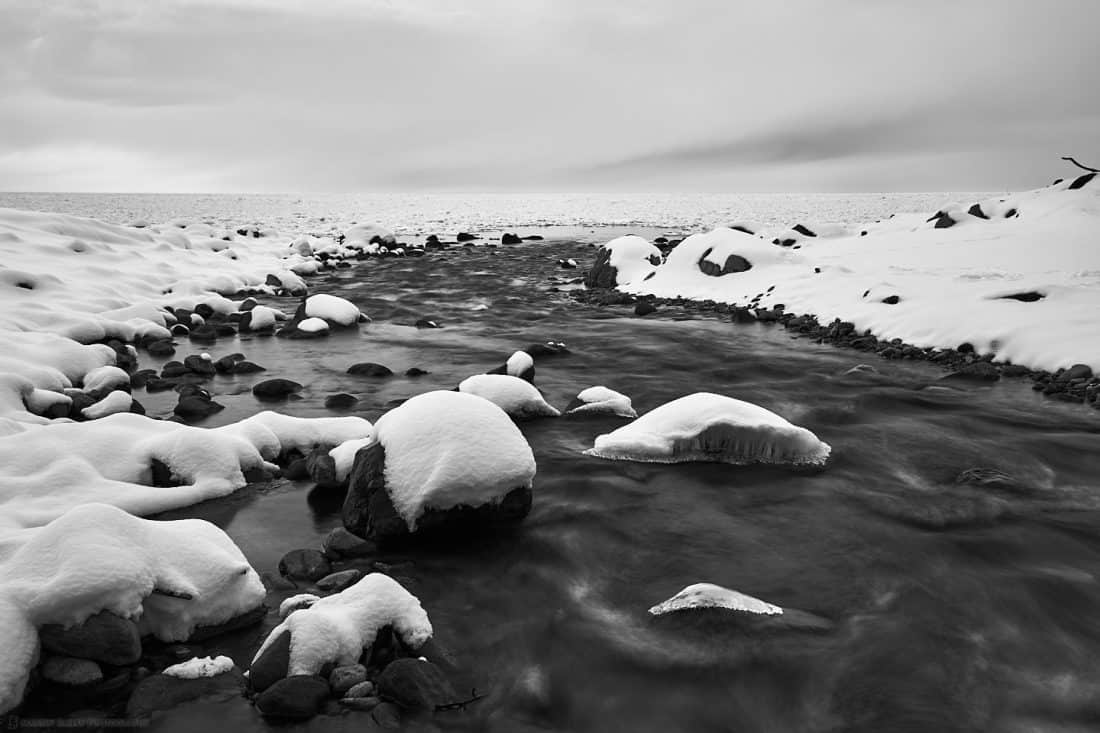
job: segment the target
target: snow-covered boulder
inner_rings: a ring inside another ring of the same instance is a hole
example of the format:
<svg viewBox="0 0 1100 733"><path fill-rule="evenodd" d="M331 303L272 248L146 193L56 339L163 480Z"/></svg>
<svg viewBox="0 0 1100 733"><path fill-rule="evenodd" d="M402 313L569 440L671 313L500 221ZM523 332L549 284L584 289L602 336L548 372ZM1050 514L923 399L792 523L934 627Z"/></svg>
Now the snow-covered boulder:
<svg viewBox="0 0 1100 733"><path fill-rule="evenodd" d="M592 288L611 288L631 283L640 283L661 263L662 257L660 249L642 237L634 235L627 235L610 240L599 249L595 263L585 276L585 286Z"/></svg>
<svg viewBox="0 0 1100 733"><path fill-rule="evenodd" d="M256 692L262 692L280 680L293 675L317 675L328 664L341 666L357 664L366 651L368 656L380 630L389 626L408 650L419 650L432 636L433 630L427 614L417 599L395 580L384 574L371 573L340 593L321 598L302 595L294 597L296 604L281 623L272 630L253 658L250 671L250 685Z"/></svg>
<svg viewBox="0 0 1100 733"><path fill-rule="evenodd" d="M561 413L548 403L534 386L521 378L504 374L484 374L470 376L459 384L459 392L476 395L488 400L502 409L514 419L531 419L543 417L557 417Z"/></svg>
<svg viewBox="0 0 1100 733"><path fill-rule="evenodd" d="M757 267L771 265L793 255L759 238L738 230L723 227L704 233L694 234L687 237L671 252L662 268L664 272L680 270L686 273L701 273L708 276L717 277L747 271Z"/></svg>
<svg viewBox="0 0 1100 733"><path fill-rule="evenodd" d="M594 386L581 391L566 409L566 415L583 415L606 414L633 419L637 417L630 398L623 394L603 386Z"/></svg>
<svg viewBox="0 0 1100 733"><path fill-rule="evenodd" d="M488 374L504 374L521 378L534 385L535 370L534 367L534 360L528 352L524 351L516 351L507 359L505 363L489 371Z"/></svg>
<svg viewBox="0 0 1100 733"><path fill-rule="evenodd" d="M304 303L304 315L308 318L320 318L334 326L351 327L357 325L364 316L355 304L343 298L327 294L317 294L307 297Z"/></svg>
<svg viewBox="0 0 1100 733"><path fill-rule="evenodd" d="M186 640L197 628L222 624L259 607L266 594L260 579L235 544L221 529L203 520L154 521L141 519L109 505L89 504L73 509L44 527L8 536L0 547L0 645L6 652L0 656L0 711L7 711L18 705L39 652L38 627L48 624L75 625L102 611L137 620L140 631L167 642Z"/></svg>
<svg viewBox="0 0 1100 733"><path fill-rule="evenodd" d="M377 224L364 223L352 226L344 232L344 247L365 251L373 244L391 250L396 243L396 238L393 232Z"/></svg>
<svg viewBox="0 0 1100 733"><path fill-rule="evenodd" d="M709 583L698 583L686 587L674 596L650 608L648 613L657 616L679 611L703 608L721 608L738 612L765 615L776 615L784 613L782 608L742 593Z"/></svg>
<svg viewBox="0 0 1100 733"><path fill-rule="evenodd" d="M481 397L454 391L436 391L418 395L382 416L375 424L375 441L356 453L343 513L344 526L356 535L375 540L405 539L414 533L435 532L518 522L530 511L535 463L531 449L517 427L500 408Z"/></svg>
<svg viewBox="0 0 1100 733"><path fill-rule="evenodd" d="M618 430L597 437L593 448L584 452L588 455L615 460L669 463L696 461L711 461L737 464L766 463L805 465L825 464L831 449L810 431L793 425L779 415L753 404L717 394L700 392L666 403Z"/></svg>

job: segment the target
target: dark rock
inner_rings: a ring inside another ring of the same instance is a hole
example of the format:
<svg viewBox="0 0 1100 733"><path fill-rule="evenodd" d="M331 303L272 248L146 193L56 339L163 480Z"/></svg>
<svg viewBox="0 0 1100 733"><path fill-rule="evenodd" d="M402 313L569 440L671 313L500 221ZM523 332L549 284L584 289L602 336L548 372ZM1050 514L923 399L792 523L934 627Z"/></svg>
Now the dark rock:
<svg viewBox="0 0 1100 733"><path fill-rule="evenodd" d="M800 224L796 224L796 225L792 227L792 230L798 233L808 237L817 237L816 233L815 233L804 225Z"/></svg>
<svg viewBox="0 0 1100 733"><path fill-rule="evenodd" d="M988 220L990 218L984 212L979 204L975 202L968 210L968 214L977 218L984 219Z"/></svg>
<svg viewBox="0 0 1100 733"><path fill-rule="evenodd" d="M1083 175L1077 178L1068 186L1067 190L1076 190L1082 188L1096 178L1097 173L1091 172Z"/></svg>
<svg viewBox="0 0 1100 733"><path fill-rule="evenodd" d="M328 574L316 582L317 587L321 590L327 592L338 593L355 584L363 577L363 573L355 568Z"/></svg>
<svg viewBox="0 0 1100 733"><path fill-rule="evenodd" d="M367 674L366 668L359 664L336 667L329 676L329 685L333 694L337 696L343 696L356 686L366 682ZM359 572L357 571L345 571L349 572Z"/></svg>
<svg viewBox="0 0 1100 733"><path fill-rule="evenodd" d="M325 398L324 405L327 409L338 410L349 410L355 407L359 400L353 395L346 393L337 393L339 394L330 395Z"/></svg>
<svg viewBox="0 0 1100 733"><path fill-rule="evenodd" d="M617 269L610 264L611 250L604 248L600 248L597 253L595 262L585 275L584 283L587 288L614 288L617 284Z"/></svg>
<svg viewBox="0 0 1100 733"><path fill-rule="evenodd" d="M365 696L357 696L355 697L349 696L341 698L340 704L352 710L367 712L372 710L378 706L382 701L378 696L371 695Z"/></svg>
<svg viewBox="0 0 1100 733"><path fill-rule="evenodd" d="M155 712L168 710L182 703L208 696L217 695L229 698L239 696L245 687L245 679L239 670L235 670L211 677L203 677L192 679L185 679L159 674L151 675L140 681L132 693L126 705L126 716L131 719L146 720Z"/></svg>
<svg viewBox="0 0 1100 733"><path fill-rule="evenodd" d="M422 710L433 711L438 707L456 702L459 698L453 687L442 671L433 663L413 658L397 659L384 668L377 681L377 686L381 697L394 703L406 710Z"/></svg>
<svg viewBox="0 0 1100 733"><path fill-rule="evenodd" d="M185 325L177 323L173 325L170 329L170 333L174 336L188 336L190 332L190 328Z"/></svg>
<svg viewBox="0 0 1100 733"><path fill-rule="evenodd" d="M149 343L146 347L147 352L152 356L161 357L174 355L175 351L175 344L169 339L161 339Z"/></svg>
<svg viewBox="0 0 1100 733"><path fill-rule="evenodd" d="M900 297L897 295L892 295L882 299L881 303L892 305L900 303Z"/></svg>
<svg viewBox="0 0 1100 733"><path fill-rule="evenodd" d="M262 654L252 663L249 673L249 687L256 692L263 692L279 681L287 677L290 658L291 634L289 630L283 630L264 650Z"/></svg>
<svg viewBox="0 0 1100 733"><path fill-rule="evenodd" d="M96 403L95 398L88 394L83 392L77 392L70 395L71 401L68 407L68 418L79 421L84 419L83 410L88 407Z"/></svg>
<svg viewBox="0 0 1100 733"><path fill-rule="evenodd" d="M1058 376L1057 381L1062 382L1066 382L1078 379L1088 379L1093 376L1093 372L1090 366L1083 364L1075 364Z"/></svg>
<svg viewBox="0 0 1100 733"><path fill-rule="evenodd" d="M1000 372L997 367L990 363L985 361L977 361L970 364L966 364L962 366L956 371L942 378L941 381L966 381L989 382L1000 380Z"/></svg>
<svg viewBox="0 0 1100 733"><path fill-rule="evenodd" d="M375 545L353 534L343 527L337 527L330 531L322 541L322 547L326 556L333 559L362 558L376 554L377 549Z"/></svg>
<svg viewBox="0 0 1100 733"><path fill-rule="evenodd" d="M1002 367L1002 376L1007 377L1020 377L1029 375L1031 371L1030 369L1021 365L1008 364Z"/></svg>
<svg viewBox="0 0 1100 733"><path fill-rule="evenodd" d="M205 376L213 376L216 372L216 368L214 364L211 360L202 358L196 354L185 357L183 364L191 372Z"/></svg>
<svg viewBox="0 0 1100 733"><path fill-rule="evenodd" d="M429 372L420 368L416 367L412 367L406 370L405 375L409 377L418 377L430 374Z"/></svg>
<svg viewBox="0 0 1100 733"><path fill-rule="evenodd" d="M329 684L321 677L309 675L294 675L278 681L259 695L256 700L256 707L264 717L288 720L307 720L319 713L330 694Z"/></svg>
<svg viewBox="0 0 1100 733"><path fill-rule="evenodd" d="M319 550L311 549L297 549L286 553L280 561L278 567L281 574L292 579L315 581L331 573L332 569L328 560Z"/></svg>
<svg viewBox="0 0 1100 733"><path fill-rule="evenodd" d="M400 709L395 703L387 702L382 702L371 711L371 718L380 728L390 730L397 730L403 726Z"/></svg>
<svg viewBox="0 0 1100 733"><path fill-rule="evenodd" d="M343 483L336 478L336 467L334 459L330 456L328 450L323 447L317 447L306 457L306 465L310 478L316 483L318 487L324 489L340 487Z"/></svg>
<svg viewBox="0 0 1100 733"><path fill-rule="evenodd" d="M736 306L731 308L731 321L735 323L751 323L756 322L757 319L751 308Z"/></svg>
<svg viewBox="0 0 1100 733"><path fill-rule="evenodd" d="M1045 294L1035 291L1027 291L1025 292L1015 293L998 297L998 299L1010 299L1022 302L1034 302L1045 298Z"/></svg>
<svg viewBox="0 0 1100 733"><path fill-rule="evenodd" d="M642 301L637 303L634 309L635 315L643 317L657 311L657 308L647 301Z"/></svg>
<svg viewBox="0 0 1100 733"><path fill-rule="evenodd" d="M398 542L410 539L410 532L404 520L396 511L385 487L384 470L385 452L380 442L358 450L349 479L349 486L342 512L344 527L354 535L376 542ZM533 495L529 488L520 487L508 492L498 504L488 504L476 507L462 505L445 510L428 509L418 520L416 535L430 535L468 533L512 525L522 520L529 513Z"/></svg>
<svg viewBox="0 0 1100 733"><path fill-rule="evenodd" d="M736 224L732 226L731 225L730 229L752 235L756 234L752 230L744 225Z"/></svg>
<svg viewBox="0 0 1100 733"><path fill-rule="evenodd" d="M266 371L264 367L247 360L243 360L236 363L233 367L232 374L245 374L256 373Z"/></svg>
<svg viewBox="0 0 1100 733"><path fill-rule="evenodd" d="M708 256L711 250L709 249L703 253L698 263L698 267L700 271L707 275L716 277L734 273L743 272L752 268L751 264L748 260L741 256L736 254L730 254L727 258L725 262L721 267L715 263L705 258Z"/></svg>
<svg viewBox="0 0 1100 733"><path fill-rule="evenodd" d="M278 378L263 381L257 384L251 389L254 396L260 399L279 399L284 398L291 394L301 391L304 387L300 383L285 379Z"/></svg>
<svg viewBox="0 0 1100 733"><path fill-rule="evenodd" d="M476 235L465 232L459 232L456 238L456 241L461 242L466 242L478 239L479 237Z"/></svg>
<svg viewBox="0 0 1100 733"><path fill-rule="evenodd" d="M224 405L213 401L208 397L196 394L182 396L173 410L174 414L188 421L200 420L210 416L224 409Z"/></svg>
<svg viewBox="0 0 1100 733"><path fill-rule="evenodd" d="M236 364L244 360L244 355L239 353L235 353L224 356L213 362L213 365L217 373L232 373Z"/></svg>
<svg viewBox="0 0 1100 733"><path fill-rule="evenodd" d="M517 235L512 233L504 233L501 238L501 244L508 245L520 244L523 240Z"/></svg>
<svg viewBox="0 0 1100 733"><path fill-rule="evenodd" d="M206 320L211 318L215 312L212 307L205 303L199 303L193 309L194 313Z"/></svg>
<svg viewBox="0 0 1100 733"><path fill-rule="evenodd" d="M348 368L347 373L355 376L376 377L385 377L392 376L393 372L389 368L379 364L367 362L365 363L357 363Z"/></svg>
<svg viewBox="0 0 1100 733"><path fill-rule="evenodd" d="M196 626L187 640L190 643L197 643L242 629L257 625L263 621L267 614L267 607L261 604L255 608L245 612L219 624L203 625Z"/></svg>
<svg viewBox="0 0 1100 733"><path fill-rule="evenodd" d="M117 666L135 664L141 657L140 635L134 622L107 611L101 611L78 625L66 628L56 624L47 624L39 628L39 636L43 648L56 654L91 660Z"/></svg>
<svg viewBox="0 0 1100 733"><path fill-rule="evenodd" d="M957 347L956 351L961 354L970 354L975 353L975 349L973 345L968 342L964 342Z"/></svg>
<svg viewBox="0 0 1100 733"><path fill-rule="evenodd" d="M534 358L553 356L563 356L571 353L564 343L560 342L548 342L531 344L522 349Z"/></svg>
<svg viewBox="0 0 1100 733"><path fill-rule="evenodd" d="M529 235L522 237L522 241L543 241L544 238L540 235Z"/></svg>
<svg viewBox="0 0 1100 733"><path fill-rule="evenodd" d="M258 303L255 298L247 297L241 303L238 308L238 312L246 312L250 311L258 305Z"/></svg>
<svg viewBox="0 0 1100 733"><path fill-rule="evenodd" d="M930 222L935 220L934 228L940 229L941 228L949 228L953 226L957 223L947 212L940 211L927 220Z"/></svg>
<svg viewBox="0 0 1100 733"><path fill-rule="evenodd" d="M415 323L415 327L422 329L428 329L441 328L437 321L432 320L424 319L418 319Z"/></svg>

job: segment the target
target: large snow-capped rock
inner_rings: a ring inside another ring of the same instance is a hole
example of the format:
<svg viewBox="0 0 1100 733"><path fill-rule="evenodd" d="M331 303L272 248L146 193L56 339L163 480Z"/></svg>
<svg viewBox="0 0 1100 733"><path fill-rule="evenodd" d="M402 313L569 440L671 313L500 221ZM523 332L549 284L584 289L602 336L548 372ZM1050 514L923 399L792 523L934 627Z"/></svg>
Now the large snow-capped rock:
<svg viewBox="0 0 1100 733"><path fill-rule="evenodd" d="M437 391L418 395L382 416L375 424L375 440L356 454L342 517L348 531L375 540L400 539L418 531L457 529L467 526L516 522L530 510L532 483L536 468L533 454L522 434L503 410L482 397L451 391Z"/></svg>
<svg viewBox="0 0 1100 733"><path fill-rule="evenodd" d="M711 461L737 464L766 463L802 465L824 464L831 450L810 431L792 424L777 414L753 404L721 395L701 392L686 396L660 406L618 430L597 437L593 448L584 452L588 455L615 460L668 463L696 461Z"/></svg>
<svg viewBox="0 0 1100 733"><path fill-rule="evenodd" d="M304 303L304 315L308 318L319 318L333 325L348 327L355 326L363 316L358 307L353 303L343 298L327 294L316 294L307 297Z"/></svg>
<svg viewBox="0 0 1100 733"><path fill-rule="evenodd" d="M585 276L585 285L589 287L611 288L619 286L639 283L645 280L661 262L661 250L645 239L636 235L626 235L612 240L603 245L597 254L596 261Z"/></svg>
<svg viewBox="0 0 1100 733"><path fill-rule="evenodd" d="M560 415L559 411L545 401L540 392L532 384L516 376L500 374L484 374L470 376L459 384L459 392L475 395L488 400L502 409L510 416L516 419L531 419L543 417L556 417Z"/></svg>
<svg viewBox="0 0 1100 733"><path fill-rule="evenodd" d="M137 620L140 631L167 642L185 640L199 627L219 625L258 607L265 597L265 587L240 550L222 530L203 520L152 521L141 519L109 505L89 504L73 509L45 526L0 539L0 645L6 652L0 656L0 711L8 711L19 703L39 649L38 627L48 624L69 625L80 623L102 611Z"/></svg>
<svg viewBox="0 0 1100 733"><path fill-rule="evenodd" d="M344 233L344 246L360 250L365 250L372 245L377 245L388 249L393 247L396 243L396 238L393 232L378 224L362 223L348 228Z"/></svg>
<svg viewBox="0 0 1100 733"><path fill-rule="evenodd" d="M291 675L316 675L329 663L339 666L357 664L365 651L369 651L383 628L389 627L409 650L418 650L431 638L433 631L427 614L417 599L395 580L384 574L371 573L341 592L324 598L303 594L294 597L296 610L291 610L282 622L272 630L253 658L250 674L250 686L259 693L279 680Z"/></svg>

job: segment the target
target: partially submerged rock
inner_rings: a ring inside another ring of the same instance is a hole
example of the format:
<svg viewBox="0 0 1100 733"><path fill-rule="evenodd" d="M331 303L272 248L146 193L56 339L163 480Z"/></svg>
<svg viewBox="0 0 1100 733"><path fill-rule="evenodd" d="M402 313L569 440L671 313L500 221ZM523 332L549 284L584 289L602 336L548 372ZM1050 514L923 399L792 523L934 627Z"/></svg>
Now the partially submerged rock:
<svg viewBox="0 0 1100 733"><path fill-rule="evenodd" d="M809 430L793 425L778 415L754 404L711 393L696 393L664 404L614 432L597 437L593 448L585 451L586 455L615 460L667 463L698 461L711 461L737 464L766 463L805 465L820 465L826 462L831 449Z"/></svg>
<svg viewBox="0 0 1100 733"><path fill-rule="evenodd" d="M544 417L556 417L560 415L559 411L547 403L537 389L530 383L518 377L504 374L472 375L459 384L459 391L481 397L495 404L515 419L530 419Z"/></svg>

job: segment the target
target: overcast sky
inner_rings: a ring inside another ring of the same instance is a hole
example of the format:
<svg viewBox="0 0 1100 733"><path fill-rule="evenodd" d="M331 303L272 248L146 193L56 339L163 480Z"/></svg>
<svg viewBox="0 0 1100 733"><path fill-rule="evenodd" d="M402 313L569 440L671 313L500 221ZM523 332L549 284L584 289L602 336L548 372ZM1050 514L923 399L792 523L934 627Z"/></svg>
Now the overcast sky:
<svg viewBox="0 0 1100 733"><path fill-rule="evenodd" d="M133 0L0 0L0 190L69 191L349 192L398 190L559 191L791 191L992 190L1034 188L1073 170L1057 159L1069 153L1100 166L1100 0Z"/></svg>

